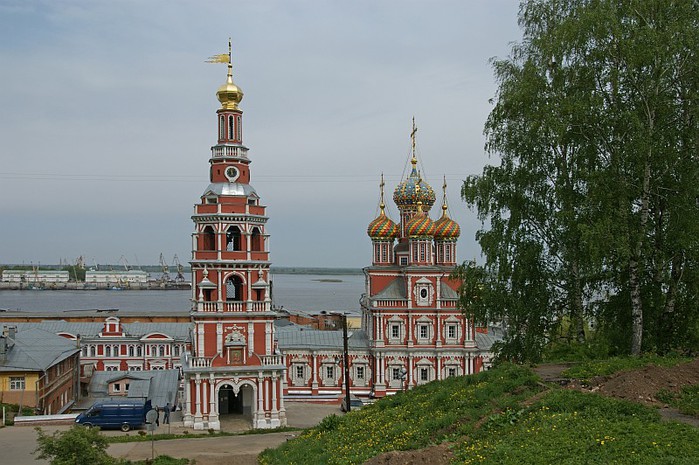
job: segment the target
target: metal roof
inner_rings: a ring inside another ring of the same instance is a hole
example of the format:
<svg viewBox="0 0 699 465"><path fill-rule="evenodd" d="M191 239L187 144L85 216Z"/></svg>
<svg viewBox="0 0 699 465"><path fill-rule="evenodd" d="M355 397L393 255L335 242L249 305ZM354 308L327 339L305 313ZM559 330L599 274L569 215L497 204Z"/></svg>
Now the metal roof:
<svg viewBox="0 0 699 465"><path fill-rule="evenodd" d="M371 296L372 299L407 299L407 292L405 280L400 278L396 278L387 286L383 290L378 293Z"/></svg>
<svg viewBox="0 0 699 465"><path fill-rule="evenodd" d="M37 328L18 328L14 340L14 345L8 348L5 360L0 360L0 371L45 371L52 366L71 356L80 350L73 341L67 339L45 330Z"/></svg>
<svg viewBox="0 0 699 465"><path fill-rule="evenodd" d="M54 334L61 333L68 333L76 336L79 334L83 338L97 338L99 334L104 328L104 322L70 322L63 320L46 320L39 322L30 322L12 323L20 329L24 329L35 328L50 332ZM136 322L134 323L121 323L123 329L126 337L139 338L151 333L162 333L169 336L178 341L189 341L191 323L175 323L171 322L163 323L148 323ZM115 339L113 336L109 339Z"/></svg>
<svg viewBox="0 0 699 465"><path fill-rule="evenodd" d="M282 327L277 326L276 335L279 347L282 351L294 349L306 349L313 350L317 349L336 350L341 351L343 348L343 335L341 331L318 330L299 325L292 324ZM367 350L369 346L369 341L364 331L358 330L353 330L349 332L348 343L349 350Z"/></svg>
<svg viewBox="0 0 699 465"><path fill-rule="evenodd" d="M175 369L165 370L125 371L94 371L88 389L90 398L100 399L109 397L108 390L109 383L128 377L130 380L127 398L145 398L151 400L153 407L158 406L163 407L169 402L174 406L177 400L176 396L179 385L179 371Z"/></svg>

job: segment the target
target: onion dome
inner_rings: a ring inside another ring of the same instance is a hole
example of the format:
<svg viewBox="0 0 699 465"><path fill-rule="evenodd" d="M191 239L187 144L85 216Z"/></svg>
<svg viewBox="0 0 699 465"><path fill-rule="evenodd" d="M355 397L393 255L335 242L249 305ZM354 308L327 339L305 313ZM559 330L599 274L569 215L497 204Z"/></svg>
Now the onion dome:
<svg viewBox="0 0 699 465"><path fill-rule="evenodd" d="M401 211L409 210L407 211L416 210L419 202L425 211L429 211L432 206L435 202L435 194L431 186L421 179L416 167L417 163L417 159L414 155L411 161L413 166L410 175L396 187L393 196L393 200Z"/></svg>
<svg viewBox="0 0 699 465"><path fill-rule="evenodd" d="M424 211L428 212L435 202L435 194L431 187L425 182L421 178L416 166L417 165L416 150L416 138L417 128L415 124L415 120L413 117L413 123L411 135L412 155L411 164L412 162L412 169L410 175L395 188L393 198L400 211L416 211L418 203L421 203Z"/></svg>
<svg viewBox="0 0 699 465"><path fill-rule="evenodd" d="M443 205L443 215L434 223L435 229L434 236L436 240L456 240L460 235L460 226L455 221L448 217L446 212L447 208L446 205Z"/></svg>
<svg viewBox="0 0 699 465"><path fill-rule="evenodd" d="M443 186L443 195L442 216L434 223L435 229L434 238L437 240L456 240L460 235L460 226L447 215L446 188L446 179Z"/></svg>
<svg viewBox="0 0 699 465"><path fill-rule="evenodd" d="M427 237L434 236L435 230L435 224L429 217L426 212L422 212L422 206L421 202L418 202L418 212L410 219L406 225L406 235L409 237Z"/></svg>
<svg viewBox="0 0 699 465"><path fill-rule="evenodd" d="M229 50L227 58L228 67L227 82L220 86L216 94L218 99L221 103L224 110L238 110L238 105L242 100L244 94L240 88L233 82L232 74L231 53L231 44L229 40ZM221 55L213 58L225 59L225 55Z"/></svg>
<svg viewBox="0 0 699 465"><path fill-rule="evenodd" d="M379 216L370 223L367 229L367 234L373 239L382 239L391 240L396 238L399 233L399 227L391 219L386 216L383 204Z"/></svg>
<svg viewBox="0 0 699 465"><path fill-rule="evenodd" d="M385 215L384 191L383 190L384 184L383 173L380 186L381 192L380 212L379 216L370 223L367 229L367 234L373 239L394 240L399 234L399 227L389 218Z"/></svg>

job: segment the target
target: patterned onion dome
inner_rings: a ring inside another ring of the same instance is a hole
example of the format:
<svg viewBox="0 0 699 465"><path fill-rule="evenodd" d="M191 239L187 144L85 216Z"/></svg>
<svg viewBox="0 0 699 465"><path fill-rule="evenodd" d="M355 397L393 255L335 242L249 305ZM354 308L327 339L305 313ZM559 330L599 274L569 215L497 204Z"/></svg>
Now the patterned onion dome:
<svg viewBox="0 0 699 465"><path fill-rule="evenodd" d="M435 194L431 186L421 179L416 167L417 160L414 156L411 161L413 166L410 175L396 187L393 195L393 199L397 206L401 210L416 210L418 202L422 203L424 211L428 212L435 202ZM419 185L418 189L415 188Z"/></svg>
<svg viewBox="0 0 699 465"><path fill-rule="evenodd" d="M377 239L394 240L399 234L399 227L389 218L386 215L382 207L380 215L370 223L367 229L367 234L373 239Z"/></svg>
<svg viewBox="0 0 699 465"><path fill-rule="evenodd" d="M410 219L406 225L406 235L409 237L421 237L434 236L435 230L435 224L429 217L426 212L422 212L422 205L418 202L418 212Z"/></svg>
<svg viewBox="0 0 699 465"><path fill-rule="evenodd" d="M435 228L434 237L437 240L456 240L460 235L460 226L455 221L448 217L446 212L447 208L446 204L442 206L443 212L442 216L434 223Z"/></svg>

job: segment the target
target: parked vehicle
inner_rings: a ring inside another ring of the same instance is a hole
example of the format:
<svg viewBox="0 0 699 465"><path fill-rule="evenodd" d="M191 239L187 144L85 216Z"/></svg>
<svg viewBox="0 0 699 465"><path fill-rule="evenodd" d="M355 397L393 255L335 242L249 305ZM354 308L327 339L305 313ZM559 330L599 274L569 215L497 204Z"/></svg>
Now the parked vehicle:
<svg viewBox="0 0 699 465"><path fill-rule="evenodd" d="M351 394L350 399L350 404L351 410L357 410L363 407L365 405L364 404L361 399ZM346 397L343 397L341 404L341 411L346 412L348 411L346 401Z"/></svg>
<svg viewBox="0 0 699 465"><path fill-rule="evenodd" d="M99 427L103 429L114 429L119 428L123 431L128 431L134 428L139 428L145 424L145 415L152 408L150 400L145 401L141 400L113 400L94 403L89 409L82 413L76 418L75 423L88 427Z"/></svg>

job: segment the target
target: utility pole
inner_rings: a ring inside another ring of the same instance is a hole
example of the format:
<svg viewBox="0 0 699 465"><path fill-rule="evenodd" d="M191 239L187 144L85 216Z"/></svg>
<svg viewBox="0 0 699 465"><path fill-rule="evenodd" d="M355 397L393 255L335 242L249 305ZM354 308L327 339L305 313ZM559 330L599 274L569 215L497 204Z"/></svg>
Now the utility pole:
<svg viewBox="0 0 699 465"><path fill-rule="evenodd" d="M348 339L347 315L343 313L342 316L343 342L343 359L344 369L345 391L345 401L347 413L351 411L350 387L349 368Z"/></svg>

